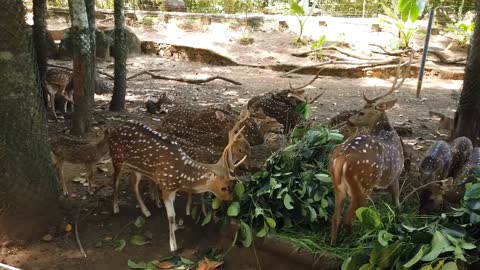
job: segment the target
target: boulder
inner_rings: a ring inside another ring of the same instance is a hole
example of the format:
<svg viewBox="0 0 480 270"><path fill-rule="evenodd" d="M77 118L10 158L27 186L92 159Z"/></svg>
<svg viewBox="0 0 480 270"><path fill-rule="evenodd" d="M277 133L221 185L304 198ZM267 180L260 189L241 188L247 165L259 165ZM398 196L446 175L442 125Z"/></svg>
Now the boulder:
<svg viewBox="0 0 480 270"><path fill-rule="evenodd" d="M131 29L127 27L125 27L127 39L128 51L128 56L136 55L141 54L142 50L141 49L141 41ZM110 55L113 56L114 50L114 27L111 27L105 30L105 34L109 36L113 41L111 44L110 51Z"/></svg>
<svg viewBox="0 0 480 270"><path fill-rule="evenodd" d="M187 12L187 9L184 1L182 0L165 0L162 5L161 9L164 11L171 12Z"/></svg>
<svg viewBox="0 0 480 270"><path fill-rule="evenodd" d="M108 61L111 60L110 55L110 47L113 41L110 37L103 32L97 29L95 32L96 38L96 55L97 59L104 60ZM73 47L71 35L70 30L65 32L65 33L63 38L60 43L58 50L58 59L68 59L72 58L73 54Z"/></svg>

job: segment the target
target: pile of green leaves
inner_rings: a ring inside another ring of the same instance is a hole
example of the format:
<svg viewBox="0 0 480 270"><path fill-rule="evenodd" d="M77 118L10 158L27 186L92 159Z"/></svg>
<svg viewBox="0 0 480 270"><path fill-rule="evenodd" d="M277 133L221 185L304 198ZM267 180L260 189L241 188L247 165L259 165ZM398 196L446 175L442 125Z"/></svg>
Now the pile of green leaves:
<svg viewBox="0 0 480 270"><path fill-rule="evenodd" d="M329 225L328 218L333 208L334 200L331 180L327 174L329 157L334 147L344 139L342 135L323 126L313 128L296 128L289 137L287 145L272 155L266 162L263 169L252 176L250 180L243 183L238 181L234 188L234 202L228 206L217 199L212 199L212 208L203 219L202 226L211 221L229 223L232 218L240 222L239 240L244 246L250 246L254 232L259 238L278 229L289 228L302 228L314 230L320 223ZM198 209L192 208L192 217L200 220Z"/></svg>
<svg viewBox="0 0 480 270"><path fill-rule="evenodd" d="M460 44L461 46L466 47L469 43L474 31L475 27L475 22L461 21L456 23L447 25L446 31L449 32L453 33Z"/></svg>

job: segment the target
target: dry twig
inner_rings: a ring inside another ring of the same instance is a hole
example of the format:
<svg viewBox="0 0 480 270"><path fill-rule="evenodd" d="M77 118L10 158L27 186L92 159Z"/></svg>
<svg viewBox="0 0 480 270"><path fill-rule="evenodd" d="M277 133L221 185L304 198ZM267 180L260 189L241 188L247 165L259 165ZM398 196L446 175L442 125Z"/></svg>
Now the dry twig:
<svg viewBox="0 0 480 270"><path fill-rule="evenodd" d="M226 81L231 83L235 85L241 85L241 83L232 79L217 75L208 77L203 79L191 79L180 77L175 77L160 75L155 74L149 71L142 71L140 75L137 76L139 76L145 74L149 75L153 78L155 79L170 80L188 83L195 84L199 84L209 82L217 79Z"/></svg>

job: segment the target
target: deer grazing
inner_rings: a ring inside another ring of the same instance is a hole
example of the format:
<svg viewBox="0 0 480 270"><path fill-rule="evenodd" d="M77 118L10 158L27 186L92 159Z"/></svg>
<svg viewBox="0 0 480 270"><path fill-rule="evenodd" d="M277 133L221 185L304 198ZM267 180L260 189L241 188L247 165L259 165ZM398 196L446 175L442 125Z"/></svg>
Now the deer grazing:
<svg viewBox="0 0 480 270"><path fill-rule="evenodd" d="M292 88L285 90L283 90L277 93L270 92L263 95L254 97L247 102L247 109L253 113L260 112L275 119L282 124L287 133L291 131L299 122L301 118L295 110L297 106L303 103L312 103L314 102L325 93L325 91L313 99L308 101L305 96L305 92L304 88L313 83L318 78L320 73L324 69L321 69L311 81L304 85L296 88Z"/></svg>
<svg viewBox="0 0 480 270"><path fill-rule="evenodd" d="M462 136L455 139L452 143L451 148L452 164L450 168L449 176L455 179L461 174L464 168L469 161L472 154L473 149L473 145L470 139Z"/></svg>
<svg viewBox="0 0 480 270"><path fill-rule="evenodd" d="M89 194L93 194L93 190L92 186L95 180L95 167L101 159L103 157L108 153L108 131L105 131L104 136L99 142L93 143L82 140L77 140L66 137L60 137L50 140L51 151L58 178L58 179L63 189L64 196L68 196L68 191L63 174L63 165L65 162L73 164L83 164L85 167L87 172L88 190Z"/></svg>
<svg viewBox="0 0 480 270"><path fill-rule="evenodd" d="M170 240L170 251L178 250L174 231L178 229L175 218L174 203L177 192L202 193L209 191L222 200L231 201L232 197L231 182L232 178L230 174L243 160L234 165L231 156L230 147L237 138L242 130L235 134L230 131L229 138L229 143L225 148L222 158L216 164L205 164L194 161L186 154L178 144L167 136L155 131L140 123L132 121L128 121L110 131L109 137L110 153L114 169L113 178L114 191L113 200L113 213L119 213L118 200L118 177L123 167L129 167L134 173L135 193L143 213L150 216L138 191L138 184L142 176L146 176L155 182L161 191L169 222Z"/></svg>
<svg viewBox="0 0 480 270"><path fill-rule="evenodd" d="M73 105L74 101L73 100L73 89L72 78L71 73L65 70L56 68L52 68L47 71L46 76L46 82L47 90L52 111L56 119L58 119L56 112L55 105L55 99L56 95L62 96L65 98L64 107L64 112L67 112L67 108L69 103Z"/></svg>
<svg viewBox="0 0 480 270"><path fill-rule="evenodd" d="M399 183L398 179L404 167L404 158L401 139L389 121L386 112L395 105L396 99L383 102L376 102L392 93L401 86L406 77L398 84L397 83L400 72L400 64L397 69L397 75L389 92L369 100L363 93L363 97L367 104L356 114L350 117L348 121L355 127L368 127L368 134L351 137L336 147L332 154L329 164L329 169L334 188L335 198L335 206L331 230L331 245L336 245L337 235L345 200L347 195L352 199L346 216L343 223L347 233L351 233L351 228L355 213L358 208L366 205L368 197L374 189L387 189L391 195L394 203L399 208Z"/></svg>
<svg viewBox="0 0 480 270"><path fill-rule="evenodd" d="M443 201L442 186L439 180L445 179L448 175L452 162L452 157L448 143L444 141L435 141L425 153L419 167L420 177L420 183L427 186L422 188L420 195L420 206L419 210L422 214L433 210L433 208L437 208Z"/></svg>

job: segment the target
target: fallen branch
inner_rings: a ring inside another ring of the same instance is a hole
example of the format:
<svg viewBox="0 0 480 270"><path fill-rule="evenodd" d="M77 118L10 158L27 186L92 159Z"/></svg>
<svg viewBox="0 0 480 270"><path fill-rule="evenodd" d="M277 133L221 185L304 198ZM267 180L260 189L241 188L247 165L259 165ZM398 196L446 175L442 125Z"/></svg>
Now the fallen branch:
<svg viewBox="0 0 480 270"><path fill-rule="evenodd" d="M357 68L362 68L375 66L380 65L392 64L398 61L398 59L387 59L389 60L373 61L333 61L335 60L327 61L318 64L305 66L302 66L291 70L280 76L284 77L292 73L295 73L301 70L313 68L316 68L330 64L334 64L341 65L339 64L352 65L357 65L356 69Z"/></svg>
<svg viewBox="0 0 480 270"><path fill-rule="evenodd" d="M408 52L420 52L423 50L422 48L416 49L409 48L402 50L389 51L384 47L380 45L376 44L367 44L370 46L376 47L381 49L384 52L381 54L385 54L391 56L400 56ZM378 53L380 52L375 52Z"/></svg>
<svg viewBox="0 0 480 270"><path fill-rule="evenodd" d="M180 77L181 78L168 76L158 75L153 73L149 71L145 71L140 75L147 74L151 76L151 77L155 79L170 80L194 84L199 84L209 82L217 79L226 81L231 83L235 85L241 85L241 83L232 79L227 78L222 76L214 76L208 77L204 79L191 79Z"/></svg>
<svg viewBox="0 0 480 270"><path fill-rule="evenodd" d="M384 65L371 67L367 67L362 69L364 71L368 71L373 70L371 71L377 70L381 70L391 68L395 68L399 67L399 65L397 64L391 64L387 65ZM400 67L402 67L406 65L411 65L411 62L409 61L407 61L405 62L401 64L400 63Z"/></svg>
<svg viewBox="0 0 480 270"><path fill-rule="evenodd" d="M310 54L316 52L324 50L328 50L329 49L334 48L334 46L330 46L326 47L323 47L314 49L306 52L298 53L293 53L290 55L297 57L306 57Z"/></svg>
<svg viewBox="0 0 480 270"><path fill-rule="evenodd" d="M464 57L460 58L454 58L450 60L445 57L441 52L437 51L429 50L428 52L434 56L438 59L440 63L447 64L458 64L458 62L466 61L468 59Z"/></svg>
<svg viewBox="0 0 480 270"><path fill-rule="evenodd" d="M127 81L139 76L146 74L149 74L146 72L154 72L165 71L165 69L154 69L150 70L144 70L128 77L126 79Z"/></svg>
<svg viewBox="0 0 480 270"><path fill-rule="evenodd" d="M73 71L73 69L71 68L59 65L51 64L47 64L47 66L59 68L64 69L69 71ZM114 78L114 76L108 73L98 70L97 71L98 73L106 76L113 80Z"/></svg>
<svg viewBox="0 0 480 270"><path fill-rule="evenodd" d="M317 48L306 52L298 53L293 53L290 55L297 57L305 57L313 53L321 51L325 51L332 50L337 51L342 54L352 58L354 58L362 60L382 60L380 59L373 59L366 57L361 56L353 53L354 52L349 52L338 47L334 46L327 46L329 47Z"/></svg>
<svg viewBox="0 0 480 270"><path fill-rule="evenodd" d="M80 239L78 231L78 225L76 221L75 222L74 226L75 228L75 236L76 242L78 246L80 251L85 258L87 257L87 255L84 250L81 242Z"/></svg>

